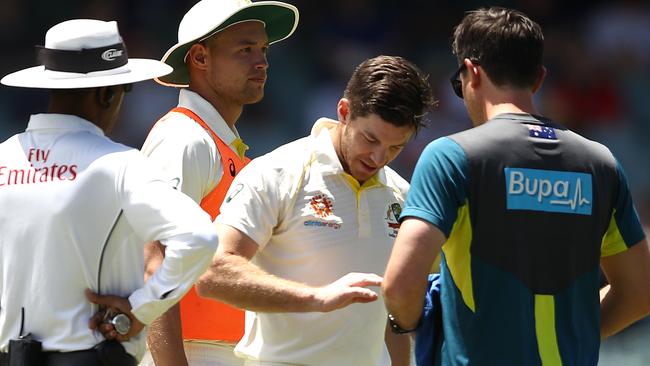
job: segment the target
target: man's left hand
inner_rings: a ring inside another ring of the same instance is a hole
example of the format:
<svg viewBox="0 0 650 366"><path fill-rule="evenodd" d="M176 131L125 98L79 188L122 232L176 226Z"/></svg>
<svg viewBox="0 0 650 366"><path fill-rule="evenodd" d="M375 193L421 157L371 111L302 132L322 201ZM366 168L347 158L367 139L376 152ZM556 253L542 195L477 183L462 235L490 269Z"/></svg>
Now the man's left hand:
<svg viewBox="0 0 650 366"><path fill-rule="evenodd" d="M128 341L132 337L141 332L144 328L144 324L137 319L131 312L131 304L127 298L110 295L98 295L87 288L85 295L89 301L100 306L100 310L89 320L89 329L98 330L107 340L116 340L120 342ZM121 313L127 315L131 321L131 325L129 331L125 334L118 333L113 324L110 323L110 319L114 316Z"/></svg>

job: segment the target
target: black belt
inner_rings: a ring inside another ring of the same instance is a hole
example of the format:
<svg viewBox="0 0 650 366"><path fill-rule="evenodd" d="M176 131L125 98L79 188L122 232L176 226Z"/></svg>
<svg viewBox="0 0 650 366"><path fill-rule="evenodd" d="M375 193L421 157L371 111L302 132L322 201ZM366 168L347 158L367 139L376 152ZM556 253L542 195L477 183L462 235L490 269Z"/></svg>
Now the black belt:
<svg viewBox="0 0 650 366"><path fill-rule="evenodd" d="M106 343L113 343L120 348L106 348L100 349L97 347L87 350L67 352L42 352L43 360L42 366L136 366L137 362L135 358L129 354L123 351L122 346L116 342L103 342ZM9 366L9 353L0 353L0 366Z"/></svg>

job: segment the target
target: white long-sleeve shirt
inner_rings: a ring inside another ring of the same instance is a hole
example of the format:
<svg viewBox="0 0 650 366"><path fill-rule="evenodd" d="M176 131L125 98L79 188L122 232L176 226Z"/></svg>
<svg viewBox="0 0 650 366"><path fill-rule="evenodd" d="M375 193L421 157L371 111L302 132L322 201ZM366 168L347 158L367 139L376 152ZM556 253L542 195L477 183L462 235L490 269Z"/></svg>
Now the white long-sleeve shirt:
<svg viewBox="0 0 650 366"><path fill-rule="evenodd" d="M19 337L21 322L21 307L25 310L23 334L29 333L42 342L45 351L68 351L88 349L103 340L102 334L88 329L88 319L99 309L85 299L84 289L88 288L96 292L128 297L136 317L145 324L150 323L181 298L200 274L205 271L216 248L216 232L208 216L188 197L172 188L169 182L158 179L159 174L139 151L111 141L94 124L75 116L51 114L32 115L26 132L11 137L0 146L0 351L6 352L9 340ZM159 239L166 247L166 256L162 266L147 283L143 283L143 243ZM145 331L123 344L127 351L139 359L144 351Z"/></svg>

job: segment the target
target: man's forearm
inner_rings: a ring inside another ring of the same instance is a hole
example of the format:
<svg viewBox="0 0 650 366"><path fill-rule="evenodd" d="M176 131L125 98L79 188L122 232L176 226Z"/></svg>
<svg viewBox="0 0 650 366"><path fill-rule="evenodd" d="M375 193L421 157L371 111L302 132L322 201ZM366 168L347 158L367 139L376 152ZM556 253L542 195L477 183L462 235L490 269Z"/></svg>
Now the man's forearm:
<svg viewBox="0 0 650 366"><path fill-rule="evenodd" d="M411 338L410 334L397 334L392 332L388 326L386 327L385 342L389 352L392 366L410 366L411 346Z"/></svg>
<svg viewBox="0 0 650 366"><path fill-rule="evenodd" d="M266 272L249 261L257 253L258 245L250 237L238 230L227 225L219 225L218 229L222 244L213 258L212 264L196 283L196 288L199 296L211 298L228 303L236 307L258 312L329 312L356 303L365 303L377 300L378 294L366 287L381 285L382 277L371 273L350 273L325 286L314 287L290 280L280 278Z"/></svg>
<svg viewBox="0 0 650 366"><path fill-rule="evenodd" d="M160 366L181 366L188 365L184 351L181 327L180 314L180 305L176 304L151 324L148 333L147 342L155 365Z"/></svg>
<svg viewBox="0 0 650 366"><path fill-rule="evenodd" d="M388 263L382 288L387 309L394 317L398 325L405 329L411 329L416 327L421 316L427 287L427 276L445 238L441 231L430 223L416 219L407 219L402 224L394 245L392 253Z"/></svg>
<svg viewBox="0 0 650 366"><path fill-rule="evenodd" d="M427 282L420 279L412 278L409 283L408 288L395 288L395 284L389 284L385 287L384 298L387 310L396 318L398 325L405 329L414 329L417 325L421 317L423 309ZM399 281L402 287L408 287L403 285L404 281Z"/></svg>
<svg viewBox="0 0 650 366"><path fill-rule="evenodd" d="M647 313L644 308L638 306L638 300L635 294L627 294L621 293L612 287L601 302L601 326L600 328L601 340L617 333L633 323L647 315Z"/></svg>
<svg viewBox="0 0 650 366"><path fill-rule="evenodd" d="M201 276L196 285L199 296L211 298L228 303L236 307L252 311L263 312L295 312L320 311L319 305L313 288L300 283L279 278L264 271L244 257L230 254L223 254L215 257L213 263L205 274Z"/></svg>
<svg viewBox="0 0 650 366"><path fill-rule="evenodd" d="M132 312L143 323L150 324L180 300L209 265L210 258L216 249L217 241L216 231L209 225L198 226L193 233L183 233L160 240L165 247L165 257L158 269L147 280L141 288L137 289L130 294L128 299L133 308ZM150 264L145 264L145 268L149 268Z"/></svg>
<svg viewBox="0 0 650 366"><path fill-rule="evenodd" d="M601 258L601 266L610 284L610 289L601 302L601 338L603 339L618 332L634 322L646 316L650 311L650 265L650 251L647 241L644 239L627 250L617 254Z"/></svg>
<svg viewBox="0 0 650 366"><path fill-rule="evenodd" d="M164 313L149 326L147 338L147 343L155 365L160 366L184 366L188 365L184 351L181 327L180 312L180 305L177 303ZM150 242L145 244L144 256L145 258L145 282L149 279L162 264L165 254L165 247L159 242Z"/></svg>

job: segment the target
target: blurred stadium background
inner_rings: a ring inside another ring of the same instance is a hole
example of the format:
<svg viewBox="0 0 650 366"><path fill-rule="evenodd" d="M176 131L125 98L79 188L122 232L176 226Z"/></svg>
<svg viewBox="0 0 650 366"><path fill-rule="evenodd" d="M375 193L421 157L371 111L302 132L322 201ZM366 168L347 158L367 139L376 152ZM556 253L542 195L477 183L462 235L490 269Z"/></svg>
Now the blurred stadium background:
<svg viewBox="0 0 650 366"><path fill-rule="evenodd" d="M300 8L300 23L293 37L271 47L269 76L264 101L246 108L237 126L254 158L284 143L307 134L314 120L321 116L336 117L335 106L354 67L366 58L381 54L400 55L413 61L428 73L439 105L429 117L429 125L391 166L406 178L410 178L413 167L423 147L435 138L470 127L462 101L453 95L447 79L456 70L456 61L449 48L453 27L467 11L480 6L501 5L522 10L542 25L546 39L546 64L549 74L537 98L537 105L543 114L582 134L607 144L625 167L636 204L646 228L650 227L650 29L650 2L643 0L600 1L518 0L489 2L477 0L448 1L348 0L285 0ZM43 45L45 31L57 22L73 18L92 18L117 21L131 57L160 58L177 39L177 28L181 17L197 0L1 0L0 12L0 75L35 64L34 45ZM126 99L119 124L112 138L139 149L152 124L177 102L177 90L146 82L137 85ZM0 91L0 141L24 129L30 113L46 110L48 94L44 91L3 87ZM650 365L650 321L645 320L605 343L600 365Z"/></svg>

